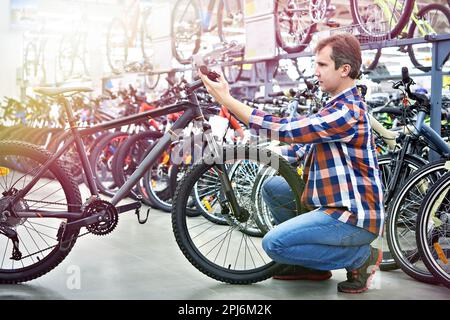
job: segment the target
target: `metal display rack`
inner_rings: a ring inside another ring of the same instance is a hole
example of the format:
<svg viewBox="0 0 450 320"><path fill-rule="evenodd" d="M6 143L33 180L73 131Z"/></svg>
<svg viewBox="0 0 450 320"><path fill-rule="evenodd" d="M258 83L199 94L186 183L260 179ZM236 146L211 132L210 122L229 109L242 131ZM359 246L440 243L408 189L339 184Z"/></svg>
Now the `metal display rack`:
<svg viewBox="0 0 450 320"><path fill-rule="evenodd" d="M388 39L375 42L369 42L365 43L361 40L361 50L371 50L390 47L399 47L427 43L432 43L432 67L430 72L411 75L414 76L426 76L431 75L431 102L432 106L431 115L431 126L435 131L440 132L441 126L441 105L442 95L443 75L449 75L450 73L441 70L450 53L450 34L443 34L441 35L429 35L422 38L394 39ZM304 57L311 57L315 54L312 52L300 52L302 53L281 54L269 60L251 60L253 61L242 60L226 63L224 66L242 64L250 64L263 63L265 68L264 76L264 80L261 84L257 81L254 70L252 76L249 82L245 83L241 82L230 86L232 89L245 87L251 88L254 93L258 87L264 86L266 98L272 91L273 82L272 84L273 73L278 64L278 61L284 59L294 59ZM190 71L193 69L190 65L189 67L175 68L167 72L156 72L150 74L167 74L169 78L173 78L176 73ZM402 75L388 76L376 77L376 80L399 79ZM345 28L355 28L353 26Z"/></svg>
<svg viewBox="0 0 450 320"><path fill-rule="evenodd" d="M431 117L431 126L435 131L440 132L441 126L441 105L442 97L443 75L449 75L449 72L444 73L442 69L444 64L450 55L450 34L445 34L441 35L429 35L422 38L384 40L379 42L367 43L361 45L361 50L370 50L391 47L396 47L427 43L432 43L432 67L430 72L412 75L413 76L424 76L431 75L431 102L432 106ZM271 82L274 69L277 65L277 60L286 59L294 59L302 57L309 57L315 55L309 51L296 54L282 54L274 59L267 61L258 61L265 62L266 70L264 86L266 95L271 92L272 86ZM380 80L393 79L398 79L402 76L400 75L385 77L376 77ZM243 64L256 62L238 61Z"/></svg>

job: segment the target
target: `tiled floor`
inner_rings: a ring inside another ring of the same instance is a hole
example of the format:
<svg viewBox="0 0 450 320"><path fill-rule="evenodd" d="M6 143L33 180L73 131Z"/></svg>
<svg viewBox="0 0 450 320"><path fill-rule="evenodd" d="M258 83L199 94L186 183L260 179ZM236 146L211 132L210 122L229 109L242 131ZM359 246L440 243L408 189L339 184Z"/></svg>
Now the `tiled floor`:
<svg viewBox="0 0 450 320"><path fill-rule="evenodd" d="M339 299L450 299L450 290L442 286L435 286L417 282L399 270L391 272L378 272L374 282L375 288L361 295L350 295L337 293L336 286L338 282L345 280L345 270L333 271L333 277L329 280L321 282L267 280L253 285L243 286L224 284L209 278L193 267L182 254L176 243L172 232L170 214L156 210L152 210L148 223L139 226L133 213L126 213L120 216L119 225L113 233L104 237L97 237L90 235L80 238L71 253L58 267L42 277L24 284L0 286L0 300L7 299L187 299L231 299L235 300L284 299L318 299L322 300Z"/></svg>

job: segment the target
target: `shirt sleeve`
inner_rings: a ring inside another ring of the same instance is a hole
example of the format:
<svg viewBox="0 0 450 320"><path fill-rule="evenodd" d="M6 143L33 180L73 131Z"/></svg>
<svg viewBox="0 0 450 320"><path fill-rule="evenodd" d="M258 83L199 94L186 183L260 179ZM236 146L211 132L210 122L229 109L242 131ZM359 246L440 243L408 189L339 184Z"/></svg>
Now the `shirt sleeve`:
<svg viewBox="0 0 450 320"><path fill-rule="evenodd" d="M314 115L304 116L280 118L266 113L257 109L253 110L249 120L249 127L260 135L267 135L268 138L290 143L315 143L339 141L346 142L350 141L356 132L357 117L351 109L344 103L339 102L329 107L323 109Z"/></svg>

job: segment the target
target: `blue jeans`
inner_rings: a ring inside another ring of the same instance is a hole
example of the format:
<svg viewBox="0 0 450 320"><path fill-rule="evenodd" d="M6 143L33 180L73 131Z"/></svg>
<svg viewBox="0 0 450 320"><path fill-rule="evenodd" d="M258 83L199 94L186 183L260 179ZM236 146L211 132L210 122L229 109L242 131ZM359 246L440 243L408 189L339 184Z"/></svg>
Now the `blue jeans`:
<svg viewBox="0 0 450 320"><path fill-rule="evenodd" d="M347 269L352 270L361 267L370 255L370 243L378 236L362 228L342 222L328 215L319 208L315 210L296 216L295 205L292 192L286 181L282 177L276 176L268 179L262 189L262 195L275 221L278 225L267 233L263 239L262 245L267 254L276 262L292 265L300 265L304 267L321 270Z"/></svg>

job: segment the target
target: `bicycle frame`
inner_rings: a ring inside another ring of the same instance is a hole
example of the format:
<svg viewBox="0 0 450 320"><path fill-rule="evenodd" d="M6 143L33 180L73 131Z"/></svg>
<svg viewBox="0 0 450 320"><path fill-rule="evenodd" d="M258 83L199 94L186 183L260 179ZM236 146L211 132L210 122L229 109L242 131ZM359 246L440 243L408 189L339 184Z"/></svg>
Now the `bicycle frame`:
<svg viewBox="0 0 450 320"><path fill-rule="evenodd" d="M388 22L390 27L393 20L394 15L393 15L391 10L388 6L387 3L394 5L397 9L401 10L401 4L399 3L395 0L374 0L374 4L378 5L382 10L386 17L390 17ZM419 11L417 10L416 12L417 6L416 2L414 5L415 5L413 13L417 12ZM409 23L405 23L405 27L404 25L403 32L407 28L408 24Z"/></svg>
<svg viewBox="0 0 450 320"><path fill-rule="evenodd" d="M413 10L410 19L415 23L418 30L421 36L424 36L428 34L435 34L434 30L431 26L426 19L421 19L417 17L417 13L419 12L419 8L417 2L415 2ZM374 3L378 5L382 8L384 14L389 17L390 16L392 21L392 13L388 6L387 6L386 2L390 3L394 5L399 9L401 9L400 4L395 1L397 0L375 0ZM403 32L407 33L409 23L406 23L403 29Z"/></svg>
<svg viewBox="0 0 450 320"><path fill-rule="evenodd" d="M72 111L66 99L63 100L63 105L68 116L70 127L70 131L65 133L65 137L69 137L68 141L42 166L31 181L15 195L12 201L13 206L20 199L27 194L45 173L53 162L68 150L74 142L81 161L82 169L86 176L88 187L92 196L98 196L98 192L89 162L84 147L81 137L105 130L116 128L145 120L149 118L157 117L181 111L184 111L183 115L177 120L169 131L163 135L149 154L144 159L138 168L118 191L111 201L114 206L124 198L159 158L161 153L170 145L174 131L185 128L191 121L199 119L204 119L203 114L198 103L195 95L191 95L189 101L179 103L162 108L110 121L96 125L90 128L79 130L76 126ZM17 216L22 218L33 217L70 218L74 219L81 218L83 213L80 209L78 212L58 211L49 212L36 210L34 211L16 212Z"/></svg>
<svg viewBox="0 0 450 320"><path fill-rule="evenodd" d="M417 12L418 14L419 10L417 3L415 1L414 6L414 8L410 18L415 23L416 27L422 37L428 34L436 34L435 30L432 27L426 19L421 19L417 17Z"/></svg>
<svg viewBox="0 0 450 320"><path fill-rule="evenodd" d="M450 154L450 148L447 144L438 133L434 131L431 127L425 124L424 121L426 114L424 111L420 111L417 116L417 120L412 133L414 135L418 135L423 136L428 144L432 149L437 150L439 154L443 157L448 157ZM394 194L395 189L397 185L397 181L403 166L402 165L405 155L408 151L408 147L412 138L409 136L407 136L404 145L399 154L397 158L397 163L395 166L393 177L390 182L391 182L387 189L387 192L385 197L385 201L389 202L391 198Z"/></svg>

